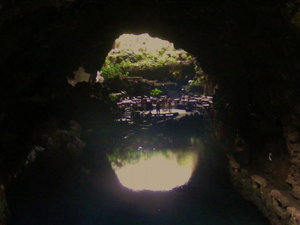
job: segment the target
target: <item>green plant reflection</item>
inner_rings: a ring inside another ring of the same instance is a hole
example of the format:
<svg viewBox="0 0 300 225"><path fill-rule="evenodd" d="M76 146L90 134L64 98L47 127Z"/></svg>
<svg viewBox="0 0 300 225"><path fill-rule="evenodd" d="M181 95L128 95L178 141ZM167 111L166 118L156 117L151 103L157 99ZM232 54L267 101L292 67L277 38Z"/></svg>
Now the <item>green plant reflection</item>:
<svg viewBox="0 0 300 225"><path fill-rule="evenodd" d="M189 151L153 150L141 150L129 151L126 154L116 153L109 155L108 158L121 184L130 189L137 191L143 190L160 191L165 191L172 190L173 188L181 186L187 183L191 177L197 163L198 155L195 151L187 150Z"/></svg>

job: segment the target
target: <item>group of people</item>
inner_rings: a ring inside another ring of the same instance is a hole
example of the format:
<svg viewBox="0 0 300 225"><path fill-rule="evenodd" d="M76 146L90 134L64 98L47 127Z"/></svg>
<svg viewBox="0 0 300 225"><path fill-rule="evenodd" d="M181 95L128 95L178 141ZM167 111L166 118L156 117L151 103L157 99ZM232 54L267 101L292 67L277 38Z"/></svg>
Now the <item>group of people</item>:
<svg viewBox="0 0 300 225"><path fill-rule="evenodd" d="M174 101L178 108L184 109L187 111L191 111L195 109L199 111L204 110L208 108L212 105L213 101L212 97L210 96L201 95L201 96L196 95L192 96L188 95L184 95L180 97L182 98L174 99Z"/></svg>
<svg viewBox="0 0 300 225"><path fill-rule="evenodd" d="M160 96L162 97L157 98L150 96L138 96L136 97L131 97L133 98L128 97L121 99L118 103L119 108L123 113L128 109L129 109L134 112L139 111L152 111L155 107L157 114L160 114L161 110L168 110L170 113L173 106L173 99L169 97L165 96Z"/></svg>
<svg viewBox="0 0 300 225"><path fill-rule="evenodd" d="M199 112L206 111L212 103L212 97L208 96L186 96L184 95L179 98L172 98L168 96L164 95L159 97L148 96L144 95L145 96L125 97L121 98L117 104L120 111L120 115L122 115L122 118L133 118L139 115L144 115L146 111L151 116L156 113L158 115L162 113L162 111L165 113L172 113L172 109L183 109L190 112L194 110L198 110ZM153 112L154 109L157 112Z"/></svg>
<svg viewBox="0 0 300 225"><path fill-rule="evenodd" d="M173 100L170 98L161 98L163 99L158 99L160 100L156 101L156 113L159 114L160 114L160 110L163 109L169 110L167 111L171 113L171 111L173 104Z"/></svg>

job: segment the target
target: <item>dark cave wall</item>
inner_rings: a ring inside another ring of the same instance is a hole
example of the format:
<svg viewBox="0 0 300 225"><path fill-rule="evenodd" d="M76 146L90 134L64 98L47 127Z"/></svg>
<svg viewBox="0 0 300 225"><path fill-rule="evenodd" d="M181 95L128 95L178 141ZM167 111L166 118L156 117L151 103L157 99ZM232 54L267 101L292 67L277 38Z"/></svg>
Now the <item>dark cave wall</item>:
<svg viewBox="0 0 300 225"><path fill-rule="evenodd" d="M299 81L297 75L299 70L298 57L298 39L288 14L285 10L287 7L284 1L267 2L255 1L219 1L179 2L175 3L171 1L136 2L132 1L97 3L93 1L57 1L42 2L29 1L25 4L20 1L8 4L3 3L0 23L1 35L1 50L0 57L2 80L2 102L10 101L14 95L17 99L25 95L32 95L36 92L40 92L44 95L57 91L57 87L65 85L65 76L69 75L81 65L89 72L94 74L100 67L106 54L111 47L114 39L123 32L146 32L173 41L177 47L181 47L196 55L206 73L210 74L212 80L220 85L226 96L226 101L233 103L232 110L239 111L240 109L256 111L261 114L269 114L271 107L277 117L287 109L283 104L291 105L294 101L295 91L293 85Z"/></svg>
<svg viewBox="0 0 300 225"><path fill-rule="evenodd" d="M67 108L71 104L61 104L66 96L73 98L85 88L75 91L67 83L66 77L81 66L94 75L101 66L116 37L123 33L140 33L145 32L174 42L176 48L182 48L196 56L205 72L210 75L210 82L219 86L216 99L216 123L229 133L239 130L244 139L259 152L268 152L267 145L277 145L275 140L280 140L284 154L291 153L290 146L285 144L290 142L289 133L299 134L299 123L294 119L299 105L299 57L299 23L298 17L299 1L295 0L285 1L281 0L275 1L244 0L238 1L220 0L184 1L106 1L101 3L93 0L49 0L45 1L29 0L25 2L20 0L0 2L0 72L1 76L0 89L0 121L3 140L1 142L2 149L7 149L11 142L21 142L28 145L39 124L51 117L55 117L57 110L65 111L64 120L74 119ZM28 150L15 147L8 153L22 161ZM42 102L37 105L33 97L39 96ZM298 141L292 140L293 147ZM29 110L22 110L30 105ZM80 108L80 103L75 107Z"/></svg>

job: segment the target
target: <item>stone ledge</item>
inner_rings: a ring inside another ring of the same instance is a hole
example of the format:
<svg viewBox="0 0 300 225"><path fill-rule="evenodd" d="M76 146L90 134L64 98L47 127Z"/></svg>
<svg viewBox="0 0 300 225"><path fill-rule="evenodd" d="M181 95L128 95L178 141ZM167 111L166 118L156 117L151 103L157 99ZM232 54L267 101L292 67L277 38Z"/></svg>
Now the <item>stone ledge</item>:
<svg viewBox="0 0 300 225"><path fill-rule="evenodd" d="M268 218L272 225L300 225L300 205L291 193L283 191L278 189L265 178L259 175L254 174L250 174L247 170L240 168L238 164L233 157L228 156L229 162L229 169L231 177L232 183L237 191L246 199L252 202L262 211L264 215Z"/></svg>

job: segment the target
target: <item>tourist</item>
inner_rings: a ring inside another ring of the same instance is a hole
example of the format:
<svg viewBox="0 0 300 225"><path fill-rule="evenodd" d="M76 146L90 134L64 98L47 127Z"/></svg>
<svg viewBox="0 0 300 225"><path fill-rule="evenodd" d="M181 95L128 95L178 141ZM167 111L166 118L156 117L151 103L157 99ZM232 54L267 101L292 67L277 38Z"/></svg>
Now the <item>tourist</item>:
<svg viewBox="0 0 300 225"><path fill-rule="evenodd" d="M142 110L142 111L146 111L146 106L147 102L145 98L143 98L141 102Z"/></svg>
<svg viewBox="0 0 300 225"><path fill-rule="evenodd" d="M146 107L146 109L152 111L153 109L152 101L151 100L147 100Z"/></svg>
<svg viewBox="0 0 300 225"><path fill-rule="evenodd" d="M156 110L157 114L160 114L161 102L158 100L156 104Z"/></svg>
<svg viewBox="0 0 300 225"><path fill-rule="evenodd" d="M152 115L151 110L146 116L146 120L150 121L152 117Z"/></svg>
<svg viewBox="0 0 300 225"><path fill-rule="evenodd" d="M172 102L171 97L170 99L169 97L167 102L168 106L168 109L171 114Z"/></svg>

